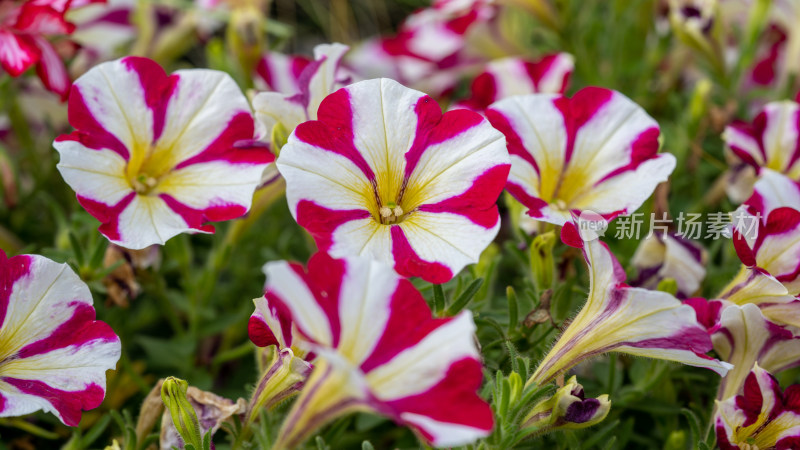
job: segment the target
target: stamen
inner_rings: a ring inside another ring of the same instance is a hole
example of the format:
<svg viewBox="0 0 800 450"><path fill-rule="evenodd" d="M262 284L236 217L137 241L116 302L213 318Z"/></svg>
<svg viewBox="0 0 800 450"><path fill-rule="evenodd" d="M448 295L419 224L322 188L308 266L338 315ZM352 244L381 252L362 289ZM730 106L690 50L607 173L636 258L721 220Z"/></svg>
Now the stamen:
<svg viewBox="0 0 800 450"><path fill-rule="evenodd" d="M398 205L399 206L395 206L392 210L393 215L398 218L401 217L404 213L403 209Z"/></svg>
<svg viewBox="0 0 800 450"><path fill-rule="evenodd" d="M392 215L392 211L393 210L388 207L385 206L380 208L380 214L382 218L387 219L391 217Z"/></svg>
<svg viewBox="0 0 800 450"><path fill-rule="evenodd" d="M153 177L143 174L139 174L131 183L134 191L140 194L146 194L154 188L158 184L158 180Z"/></svg>

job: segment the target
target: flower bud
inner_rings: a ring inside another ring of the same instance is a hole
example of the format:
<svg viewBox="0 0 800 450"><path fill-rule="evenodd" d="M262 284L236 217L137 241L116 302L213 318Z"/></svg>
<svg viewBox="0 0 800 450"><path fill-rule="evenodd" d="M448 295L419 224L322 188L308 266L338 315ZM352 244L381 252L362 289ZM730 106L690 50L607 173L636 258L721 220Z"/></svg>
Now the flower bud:
<svg viewBox="0 0 800 450"><path fill-rule="evenodd" d="M262 408L270 408L299 391L302 387L311 371L312 365L301 358L295 356L291 348L285 348L275 353L272 363L263 374L251 398L248 408L247 423L251 423Z"/></svg>
<svg viewBox="0 0 800 450"><path fill-rule="evenodd" d="M195 411L186 396L188 385L187 381L172 377L168 377L162 384L161 394L162 400L173 421L175 427L185 444L190 444L197 450L202 449L202 439L199 422Z"/></svg>
<svg viewBox="0 0 800 450"><path fill-rule="evenodd" d="M610 409L610 402L607 395L602 395L597 398L585 398L583 387L578 383L574 375L563 387L559 388L553 396L540 402L528 413L523 422L522 428L531 429L531 434L542 434L558 429L577 429L592 426L604 420Z"/></svg>

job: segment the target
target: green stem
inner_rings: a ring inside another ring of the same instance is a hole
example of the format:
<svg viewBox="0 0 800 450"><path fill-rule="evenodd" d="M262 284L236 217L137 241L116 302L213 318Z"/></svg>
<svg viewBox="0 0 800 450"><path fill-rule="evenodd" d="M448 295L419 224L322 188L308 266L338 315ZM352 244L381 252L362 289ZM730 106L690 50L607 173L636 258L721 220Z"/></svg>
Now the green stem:
<svg viewBox="0 0 800 450"><path fill-rule="evenodd" d="M0 426L2 426L20 429L33 435L44 439L53 440L61 438L61 436L57 433L50 431L44 429L26 421L20 418L0 418Z"/></svg>

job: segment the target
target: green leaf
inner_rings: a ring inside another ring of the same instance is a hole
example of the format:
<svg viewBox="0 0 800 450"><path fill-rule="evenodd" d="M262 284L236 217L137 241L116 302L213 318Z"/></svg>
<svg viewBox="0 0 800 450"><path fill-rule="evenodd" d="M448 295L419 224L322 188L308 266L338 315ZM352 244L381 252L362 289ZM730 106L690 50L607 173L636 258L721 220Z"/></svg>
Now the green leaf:
<svg viewBox="0 0 800 450"><path fill-rule="evenodd" d="M469 302L479 290L483 282L483 278L477 278L471 282L461 295L447 308L446 313L447 316L453 316L460 312Z"/></svg>
<svg viewBox="0 0 800 450"><path fill-rule="evenodd" d="M445 299L443 289L440 284L433 284L433 295L434 293L433 302L433 311L436 316L440 316L444 310L445 306Z"/></svg>

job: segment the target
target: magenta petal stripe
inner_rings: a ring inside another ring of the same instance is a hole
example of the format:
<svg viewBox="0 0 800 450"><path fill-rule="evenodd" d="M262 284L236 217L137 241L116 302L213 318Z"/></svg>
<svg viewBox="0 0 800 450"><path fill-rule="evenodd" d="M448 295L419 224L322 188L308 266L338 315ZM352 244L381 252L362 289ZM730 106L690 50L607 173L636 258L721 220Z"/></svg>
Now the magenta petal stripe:
<svg viewBox="0 0 800 450"><path fill-rule="evenodd" d="M733 450L747 448L773 448L777 450L788 450L796 448L800 442L800 385L792 385L782 392L775 377L756 363L747 375L742 394L717 403L714 421L717 436L718 446L723 450Z"/></svg>
<svg viewBox="0 0 800 450"><path fill-rule="evenodd" d="M107 324L96 320L90 290L66 264L59 264L38 255L22 255L7 259L5 253L0 250L0 416L18 416L41 410L52 412L66 425L78 426L82 411L98 407L105 396L105 371L115 367L121 351L119 339Z"/></svg>
<svg viewBox="0 0 800 450"><path fill-rule="evenodd" d="M323 252L312 257L306 268L284 262L272 262L265 267L268 277L265 300L258 300L251 329L263 343L286 338L287 316L298 332L292 334L292 346L315 352L314 369L284 422L277 446L296 447L324 424L348 412L364 410L388 416L398 423L409 426L424 440L436 446L454 446L467 444L490 433L493 423L490 407L475 393L482 383L482 367L474 340L475 326L468 311L451 318L434 319L424 299L409 281L398 276L389 265L364 258L335 259Z"/></svg>
<svg viewBox="0 0 800 450"><path fill-rule="evenodd" d="M377 79L355 83L328 96L320 105L317 120L303 123L297 127L280 153L277 165L287 184L287 199L294 218L313 235L319 248L334 256L363 255L391 264L403 276L418 276L435 283L447 282L466 265L476 262L481 252L493 239L500 227L496 201L505 184L510 167L504 137L476 112L460 110L443 113L430 97L387 79Z"/></svg>
<svg viewBox="0 0 800 450"><path fill-rule="evenodd" d="M79 78L72 87L69 102L69 121L77 130L56 139L54 146L61 156L58 168L67 183L74 189L81 204L101 222L100 231L113 242L127 248L138 249L161 243L182 232L213 232L214 228L208 222L234 219L243 215L249 210L255 188L259 185L264 168L275 159L267 147L253 145L254 124L247 100L231 78L222 72L202 69L180 70L168 76L156 62L144 58L128 57L98 65Z"/></svg>

